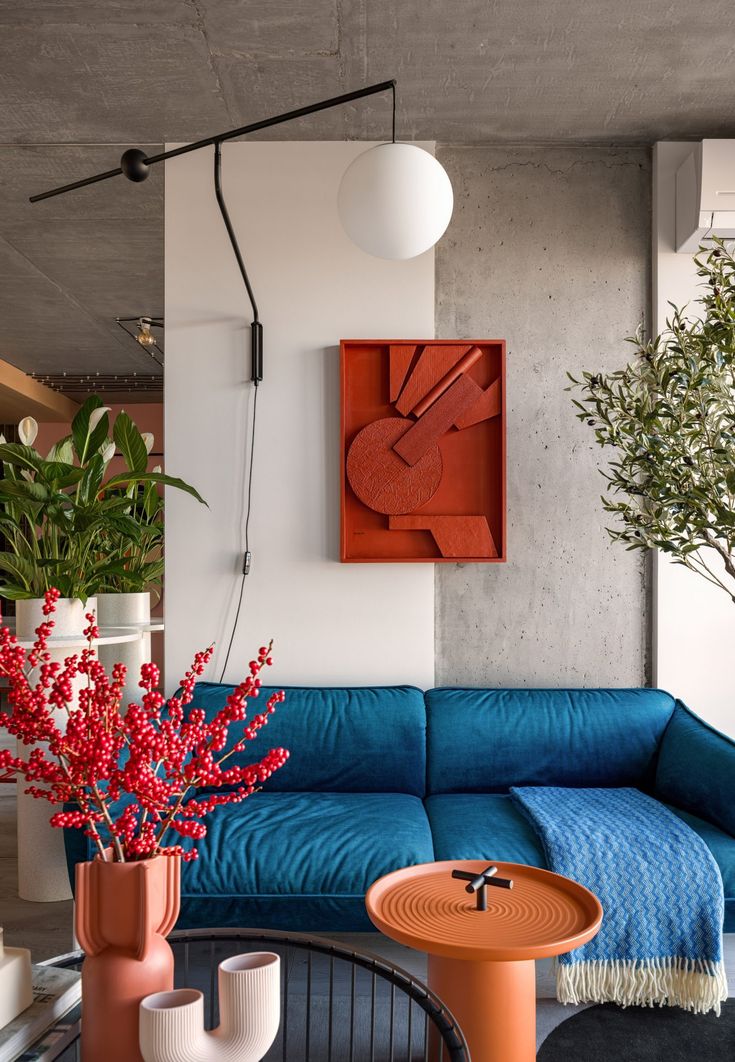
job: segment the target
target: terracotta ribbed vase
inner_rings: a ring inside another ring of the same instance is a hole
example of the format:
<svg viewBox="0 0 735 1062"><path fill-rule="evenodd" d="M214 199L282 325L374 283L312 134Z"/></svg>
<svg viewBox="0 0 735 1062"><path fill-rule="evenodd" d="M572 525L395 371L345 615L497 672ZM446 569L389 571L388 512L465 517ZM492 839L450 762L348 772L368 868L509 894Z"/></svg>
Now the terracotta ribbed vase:
<svg viewBox="0 0 735 1062"><path fill-rule="evenodd" d="M180 857L160 856L154 859L127 863L105 862L99 859L76 865L75 933L85 953L82 974L83 1013L81 1035L81 1062L142 1062L139 1049L138 1010L141 999L153 992L170 991L173 987L174 961L172 951L165 938L177 920L180 900Z"/></svg>
<svg viewBox="0 0 735 1062"><path fill-rule="evenodd" d="M220 963L218 973L220 1025L210 1032L204 1031L204 1001L201 991L188 989L159 993L146 997L140 1005L140 1047L145 1062L259 1062L272 1046L280 1025L280 957L274 953L257 952L235 956Z"/></svg>

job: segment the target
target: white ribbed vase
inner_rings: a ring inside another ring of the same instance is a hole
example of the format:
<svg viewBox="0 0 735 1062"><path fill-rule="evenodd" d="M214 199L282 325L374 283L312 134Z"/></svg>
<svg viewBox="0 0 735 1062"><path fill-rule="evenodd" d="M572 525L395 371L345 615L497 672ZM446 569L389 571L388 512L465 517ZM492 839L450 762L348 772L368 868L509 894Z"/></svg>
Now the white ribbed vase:
<svg viewBox="0 0 735 1062"><path fill-rule="evenodd" d="M22 785L18 783L17 812L18 859L18 892L21 899L39 902L54 902L72 898L65 855L63 830L49 826L49 818L55 809L45 800L26 795ZM92 597L84 603L77 599L62 598L57 601L53 618L55 624L49 646L51 660L63 663L65 657L80 653L83 647L81 643L74 646L54 645L54 638L81 638L84 628L89 626L84 614L96 611L96 599ZM21 640L35 639L35 629L50 617L43 616L44 599L17 600L16 607L16 635ZM63 728L66 724L66 713L56 709L54 713L57 723ZM85 676L78 676L73 682L75 694L86 681ZM19 742L18 755L27 759L30 749ZM33 683L36 676L32 673L30 677Z"/></svg>
<svg viewBox="0 0 735 1062"><path fill-rule="evenodd" d="M97 614L99 626L105 628L140 628L140 637L136 640L118 644L100 645L98 652L99 659L109 674L115 663L123 663L127 669L126 680L121 707L123 714L131 702L139 701L142 691L139 685L141 664L151 662L151 634L143 628L150 623L150 592L132 592L128 593L102 593L97 595Z"/></svg>
<svg viewBox="0 0 735 1062"><path fill-rule="evenodd" d="M142 1000L139 1011L140 1050L145 1062L260 1062L274 1042L280 1022L280 957L273 953L261 952L235 956L220 963L218 971L220 1026L208 1033L204 1028L204 1008L202 992L192 989L183 989L149 995Z"/></svg>

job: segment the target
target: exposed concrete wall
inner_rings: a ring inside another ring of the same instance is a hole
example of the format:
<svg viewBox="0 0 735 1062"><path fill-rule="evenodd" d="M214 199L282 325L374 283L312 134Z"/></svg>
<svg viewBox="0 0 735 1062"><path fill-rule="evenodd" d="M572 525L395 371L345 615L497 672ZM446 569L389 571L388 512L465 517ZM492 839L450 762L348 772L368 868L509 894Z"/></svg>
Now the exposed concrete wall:
<svg viewBox="0 0 735 1062"><path fill-rule="evenodd" d="M436 249L436 337L500 337L508 342L508 562L504 565L440 565L436 567L436 683L494 686L641 685L646 679L648 634L645 559L608 540L599 497L604 484L597 470L603 456L589 429L575 419L564 371L611 370L625 363L631 351L622 338L631 334L648 309L650 237L650 158L647 149L586 148L486 148L450 146L437 151L454 184L456 204L451 228Z"/></svg>

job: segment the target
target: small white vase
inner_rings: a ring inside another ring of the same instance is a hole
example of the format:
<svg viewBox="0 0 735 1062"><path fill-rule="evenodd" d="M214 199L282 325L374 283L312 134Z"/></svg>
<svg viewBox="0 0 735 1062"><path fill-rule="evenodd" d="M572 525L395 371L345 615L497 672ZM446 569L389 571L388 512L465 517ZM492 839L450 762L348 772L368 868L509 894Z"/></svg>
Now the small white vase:
<svg viewBox="0 0 735 1062"><path fill-rule="evenodd" d="M37 902L53 902L72 898L65 855L63 830L50 827L49 820L54 808L48 802L25 794L20 781L17 787L18 890L21 899ZM97 600L93 597L84 602L77 599L58 599L53 617L54 623L49 649L51 660L61 662L67 657L81 652L83 645L54 647L53 638L77 638L81 640L84 628L88 626L85 613L96 612ZM34 640L36 627L49 618L43 615L44 599L17 600L16 607L16 634L19 640ZM66 713L58 710L54 714L58 725L65 727ZM28 758L30 749L19 742L17 755ZM86 679L79 675L72 685L77 692Z"/></svg>
<svg viewBox="0 0 735 1062"><path fill-rule="evenodd" d="M100 627L109 628L140 628L140 635L137 640L118 644L100 645L98 652L99 659L109 674L113 665L119 662L127 667L126 681L121 707L123 715L129 703L139 700L142 692L139 685L141 664L151 662L151 636L149 631L143 629L150 621L150 592L132 592L128 593L102 593L97 595L97 614Z"/></svg>
<svg viewBox="0 0 735 1062"><path fill-rule="evenodd" d="M218 973L220 1025L210 1032L204 1031L204 1006L202 993L193 989L183 989L149 995L142 1000L139 1011L140 1050L145 1062L260 1062L275 1040L280 1022L280 957L273 953L261 952L235 956L220 963Z"/></svg>

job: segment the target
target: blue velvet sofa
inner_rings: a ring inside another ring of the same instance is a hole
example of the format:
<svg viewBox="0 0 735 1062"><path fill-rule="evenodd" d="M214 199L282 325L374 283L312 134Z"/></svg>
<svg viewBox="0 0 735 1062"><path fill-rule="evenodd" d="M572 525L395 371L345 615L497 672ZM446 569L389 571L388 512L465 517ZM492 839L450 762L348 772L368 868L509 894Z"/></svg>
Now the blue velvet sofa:
<svg viewBox="0 0 735 1062"><path fill-rule="evenodd" d="M665 803L705 840L721 869L726 895L726 931L735 932L735 743L708 726L666 692L644 689L532 690L436 689L426 692L404 687L288 688L286 700L249 750L248 761L272 746L289 747L292 759L243 804L221 807L208 818L208 836L198 843L200 858L183 869L180 927L248 926L319 931L359 931L372 929L364 910L364 892L375 879L395 868L436 859L496 859L545 866L544 854L535 833L507 794L511 785L556 785L574 787L638 787ZM220 708L232 687L200 682L193 703L211 715ZM69 865L90 855L78 831L66 831Z"/></svg>

